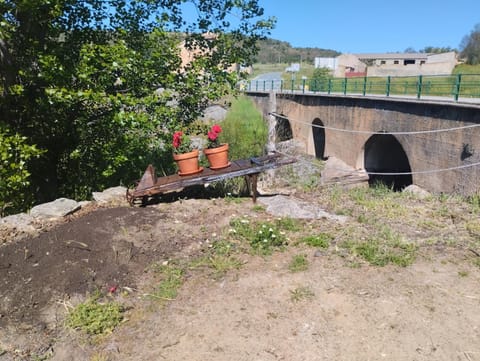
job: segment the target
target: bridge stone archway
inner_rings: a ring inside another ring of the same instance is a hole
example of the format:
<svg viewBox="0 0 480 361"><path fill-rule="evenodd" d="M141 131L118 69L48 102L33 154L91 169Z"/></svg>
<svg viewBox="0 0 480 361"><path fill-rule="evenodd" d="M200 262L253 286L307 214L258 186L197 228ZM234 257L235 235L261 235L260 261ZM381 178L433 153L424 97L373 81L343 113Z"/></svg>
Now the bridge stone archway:
<svg viewBox="0 0 480 361"><path fill-rule="evenodd" d="M402 146L394 136L390 135L380 135L376 134L369 138L365 144L364 149L364 164L366 172L381 173L407 173L411 172L410 162ZM412 183L412 175L381 175L369 174L369 184L372 185L378 183L382 183L396 191L401 190Z"/></svg>
<svg viewBox="0 0 480 361"><path fill-rule="evenodd" d="M327 158L324 153L325 151L325 144L326 142L324 125L322 121L318 118L315 118L312 123L312 131L314 144L315 154L316 158L323 159L321 160L326 160Z"/></svg>
<svg viewBox="0 0 480 361"><path fill-rule="evenodd" d="M287 119L283 118L278 118L277 121L275 128L276 141L280 142L292 139L293 138L293 134L290 122Z"/></svg>

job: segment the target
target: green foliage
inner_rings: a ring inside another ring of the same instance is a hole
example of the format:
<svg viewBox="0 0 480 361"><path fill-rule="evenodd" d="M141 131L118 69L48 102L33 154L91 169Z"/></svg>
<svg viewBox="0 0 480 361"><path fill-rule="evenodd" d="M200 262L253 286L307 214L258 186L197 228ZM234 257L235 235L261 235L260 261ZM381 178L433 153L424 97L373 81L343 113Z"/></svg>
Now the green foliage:
<svg viewBox="0 0 480 361"><path fill-rule="evenodd" d="M291 272L299 272L306 271L308 268L309 264L308 260L305 255L295 255L290 262L288 267Z"/></svg>
<svg viewBox="0 0 480 361"><path fill-rule="evenodd" d="M161 265L155 268L155 271L160 274L162 280L156 288L154 292L150 295L153 299L161 301L169 301L175 299L177 295L178 290L184 282L184 268L175 264L170 264L166 265Z"/></svg>
<svg viewBox="0 0 480 361"><path fill-rule="evenodd" d="M43 153L34 146L26 144L26 138L17 134L11 134L0 127L0 216L17 212L30 206L33 200L28 193L28 188L30 180L29 162L33 159L37 158Z"/></svg>
<svg viewBox="0 0 480 361"><path fill-rule="evenodd" d="M202 266L206 267L212 270L211 276L215 279L223 277L229 270L242 268L242 263L235 255L237 247L234 243L224 240L220 240L214 242L206 252L206 255L201 257L193 262L191 266L195 268Z"/></svg>
<svg viewBox="0 0 480 361"><path fill-rule="evenodd" d="M251 223L247 218L237 218L231 220L230 225L233 231L232 233L234 236L238 236L247 241L254 252L263 255L269 255L276 249L281 249L289 243L285 233L285 228L282 228L281 224L269 222Z"/></svg>
<svg viewBox="0 0 480 361"><path fill-rule="evenodd" d="M320 91L324 92L329 90L328 89L329 80L333 78L331 71L327 68L316 68L313 72L312 79L311 77L310 84L310 90L313 91Z"/></svg>
<svg viewBox="0 0 480 361"><path fill-rule="evenodd" d="M252 239L250 239L250 246L257 252L261 254L271 254L274 248L278 248L286 245L287 241L284 235L273 224L265 223L260 225L257 229L257 231Z"/></svg>
<svg viewBox="0 0 480 361"><path fill-rule="evenodd" d="M267 126L263 120L261 113L255 107L252 101L246 97L242 96L235 99L232 103L231 108L222 124L223 131L220 135L220 141L229 143L229 157L232 159L242 159L256 156L263 155L265 151L265 146L267 142L268 132Z"/></svg>
<svg viewBox="0 0 480 361"><path fill-rule="evenodd" d="M325 233L320 233L316 235L307 236L302 238L301 242L306 244L312 247L316 247L323 248L325 249L329 247L330 243L333 239L333 236L329 234Z"/></svg>
<svg viewBox="0 0 480 361"><path fill-rule="evenodd" d="M290 291L291 297L291 301L294 302L299 302L305 300L312 299L315 295L315 294L311 289L310 287L304 286L300 286Z"/></svg>
<svg viewBox="0 0 480 361"><path fill-rule="evenodd" d="M469 35L467 35L462 39L461 46L461 52L460 56L465 60L467 64L474 65L480 64L480 23L476 24L474 28Z"/></svg>
<svg viewBox="0 0 480 361"><path fill-rule="evenodd" d="M339 52L331 49L313 48L308 47L304 48L293 47L288 42L272 39L264 39L259 42L260 49L255 58L256 62L264 64L273 63L278 63L285 64L305 62L313 63L315 57L335 57L341 54Z"/></svg>
<svg viewBox="0 0 480 361"><path fill-rule="evenodd" d="M342 245L356 256L359 256L371 264L378 266L384 266L390 263L405 267L411 264L415 259L415 255L417 248L415 244L413 243L406 242L400 239L399 235L395 234L388 228L385 228L377 234L370 237L364 241L347 241Z"/></svg>
<svg viewBox="0 0 480 361"><path fill-rule="evenodd" d="M79 199L89 197L92 191L120 184L127 184L139 178L149 162L154 164L160 173L170 173L174 168L171 155L171 136L174 130L189 124L201 114L206 105L230 92L238 79L237 73L228 70L234 65L249 63L257 50L256 42L274 25L274 19L262 19L263 11L256 2L230 2L203 0L196 2L199 21L185 22L182 11L182 2L111 0L106 7L103 1L40 0L34 1L7 0L0 3L0 89L4 92L0 99L1 125L14 129L26 139L25 144L33 144L46 152L44 157L33 159L30 169L32 189L38 202L50 200L60 195ZM181 47L192 56L189 63L182 63ZM216 34L207 38L204 33Z"/></svg>
<svg viewBox="0 0 480 361"><path fill-rule="evenodd" d="M69 313L66 322L67 326L75 329L79 329L89 335L99 335L111 332L123 319L124 308L116 302L109 302L103 303L99 302L98 297L92 297L85 302L78 305Z"/></svg>

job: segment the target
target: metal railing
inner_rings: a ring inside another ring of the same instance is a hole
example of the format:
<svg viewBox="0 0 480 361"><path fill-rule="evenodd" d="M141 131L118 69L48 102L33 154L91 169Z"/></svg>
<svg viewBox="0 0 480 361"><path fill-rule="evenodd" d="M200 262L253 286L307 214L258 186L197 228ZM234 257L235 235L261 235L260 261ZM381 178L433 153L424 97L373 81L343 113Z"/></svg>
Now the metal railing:
<svg viewBox="0 0 480 361"><path fill-rule="evenodd" d="M332 78L323 80L313 79L303 79L286 81L282 80L251 80L241 88L246 91L265 91L313 93L356 95L410 96L420 99L427 97L447 97L457 101L461 98L480 99L480 74L456 74L454 75L439 75L429 76L425 75L413 76L359 77Z"/></svg>

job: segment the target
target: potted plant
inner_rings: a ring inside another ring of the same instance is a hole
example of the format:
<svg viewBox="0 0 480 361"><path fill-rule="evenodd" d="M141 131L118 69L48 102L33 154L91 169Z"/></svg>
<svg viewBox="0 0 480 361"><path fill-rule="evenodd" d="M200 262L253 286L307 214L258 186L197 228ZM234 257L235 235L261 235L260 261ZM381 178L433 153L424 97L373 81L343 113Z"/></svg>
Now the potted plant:
<svg viewBox="0 0 480 361"><path fill-rule="evenodd" d="M190 137L186 134L181 131L176 131L173 135L172 146L173 144L173 158L177 164L179 171L179 175L188 175L195 174L200 172L204 169L199 166L199 153L198 149L194 148L191 141Z"/></svg>
<svg viewBox="0 0 480 361"><path fill-rule="evenodd" d="M219 134L223 131L219 124L215 124L210 129L207 134L207 144L203 151L208 160L210 169L216 170L217 169L221 169L230 166L230 162L228 160L228 153L229 147L228 143L220 143L219 138Z"/></svg>

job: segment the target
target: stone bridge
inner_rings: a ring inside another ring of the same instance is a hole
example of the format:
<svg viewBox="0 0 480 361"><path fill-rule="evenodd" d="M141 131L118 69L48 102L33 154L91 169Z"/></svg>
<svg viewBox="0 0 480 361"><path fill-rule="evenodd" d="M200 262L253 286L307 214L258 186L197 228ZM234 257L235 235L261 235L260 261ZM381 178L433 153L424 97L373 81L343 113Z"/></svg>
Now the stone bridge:
<svg viewBox="0 0 480 361"><path fill-rule="evenodd" d="M367 96L282 93L272 92L246 92L247 96L252 99L265 118L270 119L277 141L292 138L305 144L305 152L322 159L335 156L356 169L364 169L369 175L369 182L381 181L396 189L400 189L410 184L414 184L435 193L456 193L464 195L480 194L480 104L449 101Z"/></svg>

